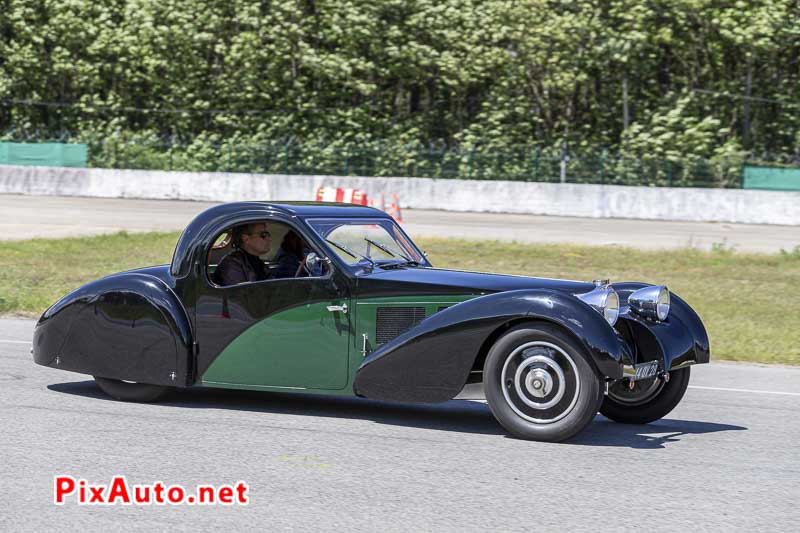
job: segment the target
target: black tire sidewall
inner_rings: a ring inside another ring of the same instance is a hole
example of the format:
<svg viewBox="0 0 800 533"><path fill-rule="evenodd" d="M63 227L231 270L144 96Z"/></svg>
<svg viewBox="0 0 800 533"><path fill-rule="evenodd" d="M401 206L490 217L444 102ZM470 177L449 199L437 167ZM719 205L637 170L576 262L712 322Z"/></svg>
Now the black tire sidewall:
<svg viewBox="0 0 800 533"><path fill-rule="evenodd" d="M680 403L687 389L690 377L690 366L682 369L675 370L670 372L670 380L663 387L656 396L645 403L637 405L626 405L616 401L610 395L606 397L600 409L601 414L608 418L617 422L633 424L646 424L661 419L669 413Z"/></svg>
<svg viewBox="0 0 800 533"><path fill-rule="evenodd" d="M582 430L594 417L602 397L602 392L599 379L583 348L573 339L556 326L544 323L536 323L517 326L510 330L497 340L490 350L485 361L483 374L485 395L491 410L498 422L514 436L525 439L555 442L565 440ZM524 419L515 412L505 399L500 378L505 361L520 345L533 341L544 341L554 344L566 352L574 361L580 381L580 389L576 404L565 417L552 423L538 424Z"/></svg>
<svg viewBox="0 0 800 533"><path fill-rule="evenodd" d="M94 376L95 381L101 390L116 400L135 402L153 402L162 398L170 389L170 387L149 384L125 382L120 380Z"/></svg>

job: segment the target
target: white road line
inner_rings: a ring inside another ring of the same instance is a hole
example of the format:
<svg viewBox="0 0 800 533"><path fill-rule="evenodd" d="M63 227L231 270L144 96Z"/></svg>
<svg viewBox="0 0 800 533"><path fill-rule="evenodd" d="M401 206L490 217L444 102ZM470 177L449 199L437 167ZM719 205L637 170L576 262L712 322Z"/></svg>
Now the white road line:
<svg viewBox="0 0 800 533"><path fill-rule="evenodd" d="M32 344L32 342L30 341L26 341L8 340L0 339L0 343L4 343L21 344Z"/></svg>
<svg viewBox="0 0 800 533"><path fill-rule="evenodd" d="M800 393L792 392L783 392L773 391L755 390L743 389L727 388L717 387L695 386L690 386L687 388L706 390L722 391L737 392L745 393L766 394L781 395L796 396L800 396Z"/></svg>

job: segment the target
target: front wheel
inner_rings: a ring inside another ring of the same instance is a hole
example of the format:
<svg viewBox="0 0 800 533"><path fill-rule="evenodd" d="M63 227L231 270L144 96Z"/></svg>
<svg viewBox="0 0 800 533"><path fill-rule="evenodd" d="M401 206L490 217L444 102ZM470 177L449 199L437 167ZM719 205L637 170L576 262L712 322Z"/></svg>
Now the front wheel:
<svg viewBox="0 0 800 533"><path fill-rule="evenodd" d="M495 417L501 425L513 435L524 439L555 442L564 440L578 433L592 420L602 399L600 380L588 360L583 348L557 327L543 323L516 327L510 330L497 341L488 353L483 372L486 399Z"/></svg>
<svg viewBox="0 0 800 533"><path fill-rule="evenodd" d="M162 398L170 389L170 387L132 382L94 376L95 381L101 390L113 398L118 400L136 402L153 402Z"/></svg>
<svg viewBox="0 0 800 533"><path fill-rule="evenodd" d="M600 409L601 414L617 422L633 424L646 424L662 418L674 409L682 399L688 386L690 375L690 367L671 371L669 381L656 377L635 382L633 390L629 388L627 381L621 380L612 385Z"/></svg>

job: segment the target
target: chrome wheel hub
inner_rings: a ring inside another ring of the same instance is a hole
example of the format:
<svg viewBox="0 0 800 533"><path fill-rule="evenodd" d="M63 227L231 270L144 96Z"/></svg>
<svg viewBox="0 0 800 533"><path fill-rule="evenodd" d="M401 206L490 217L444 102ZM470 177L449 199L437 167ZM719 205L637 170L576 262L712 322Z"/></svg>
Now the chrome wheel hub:
<svg viewBox="0 0 800 533"><path fill-rule="evenodd" d="M525 385L529 393L536 398L544 398L549 394L553 386L553 379L547 372L538 368L530 371L525 379Z"/></svg>
<svg viewBox="0 0 800 533"><path fill-rule="evenodd" d="M501 375L504 396L510 407L521 417L528 421L538 424L547 424L559 420L568 414L575 406L580 390L580 382L575 364L571 356L557 345L543 341L534 341L519 346L506 358Z"/></svg>
<svg viewBox="0 0 800 533"><path fill-rule="evenodd" d="M549 355L531 355L523 360L518 366L514 378L514 384L518 396L525 404L535 409L542 410L548 409L554 406L563 398L565 377L560 365ZM553 390L555 385L556 391L552 398L543 401Z"/></svg>

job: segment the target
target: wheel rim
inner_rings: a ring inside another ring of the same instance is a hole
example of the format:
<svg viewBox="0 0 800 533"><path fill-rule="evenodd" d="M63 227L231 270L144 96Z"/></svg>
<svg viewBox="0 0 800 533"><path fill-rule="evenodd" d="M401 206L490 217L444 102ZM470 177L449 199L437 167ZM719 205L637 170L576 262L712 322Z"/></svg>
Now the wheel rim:
<svg viewBox="0 0 800 533"><path fill-rule="evenodd" d="M501 384L505 400L515 413L524 419L535 424L551 424L561 419L571 412L577 402L581 385L576 364L571 356L557 345L543 341L534 341L520 345L507 357L501 372Z"/></svg>
<svg viewBox="0 0 800 533"><path fill-rule="evenodd" d="M657 376L649 379L634 382L634 388L630 389L627 381L622 380L618 381L608 389L608 396L618 403L630 406L636 406L641 405L649 401L660 393L664 386L665 382Z"/></svg>

